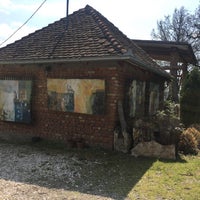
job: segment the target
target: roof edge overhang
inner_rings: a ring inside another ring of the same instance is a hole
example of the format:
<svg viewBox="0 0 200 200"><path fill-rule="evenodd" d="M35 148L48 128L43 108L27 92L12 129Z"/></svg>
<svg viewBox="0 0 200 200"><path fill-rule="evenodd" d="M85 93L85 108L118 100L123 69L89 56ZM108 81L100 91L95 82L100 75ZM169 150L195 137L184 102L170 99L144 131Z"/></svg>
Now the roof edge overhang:
<svg viewBox="0 0 200 200"><path fill-rule="evenodd" d="M132 56L131 56L129 60L127 60L129 63L130 61L130 63L135 65L136 64L142 69L146 70L161 76L164 77L164 78L169 80L172 79L171 75L163 70L159 65L158 68L159 69L154 69L156 68L152 67L152 64L147 64L136 58Z"/></svg>
<svg viewBox="0 0 200 200"><path fill-rule="evenodd" d="M64 63L81 62L108 61L124 61L129 63L133 65L139 65L137 66L145 70L150 71L161 76L166 78L167 79L171 79L171 77L168 73L161 69L159 70L155 69L149 65L151 65L152 64L147 64L138 59L132 55L124 55L122 56L116 56L98 57L89 57L71 58L60 58L42 59L20 60L4 61L0 61L0 65L12 65L17 64L21 65L32 64L43 64L60 63Z"/></svg>
<svg viewBox="0 0 200 200"><path fill-rule="evenodd" d="M193 50L192 45L187 42L168 41L156 40L142 40L132 39L133 43L134 42L143 49L145 50L145 48L152 48L169 49L167 50L171 51L171 48L176 48L181 52L185 52L191 59L189 62L187 59L187 63L189 64L196 65L194 66L198 65L198 62ZM183 59L184 60L185 60L184 56Z"/></svg>
<svg viewBox="0 0 200 200"><path fill-rule="evenodd" d="M0 62L1 65L20 64L42 64L59 63L64 63L77 62L81 62L98 61L111 61L115 60L117 61L121 60L125 60L129 59L130 56L109 56L105 57L88 57L70 58L55 58L43 59L39 59L23 60L1 61Z"/></svg>

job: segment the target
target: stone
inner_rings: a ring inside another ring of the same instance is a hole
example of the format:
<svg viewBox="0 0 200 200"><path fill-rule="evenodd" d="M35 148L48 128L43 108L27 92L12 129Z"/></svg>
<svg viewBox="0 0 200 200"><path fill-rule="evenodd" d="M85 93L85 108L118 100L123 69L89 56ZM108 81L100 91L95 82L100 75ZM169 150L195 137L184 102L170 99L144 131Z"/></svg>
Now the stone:
<svg viewBox="0 0 200 200"><path fill-rule="evenodd" d="M175 146L176 145L162 145L158 143L157 142L152 140L153 141L146 142L142 142L136 145L131 151L131 155L135 156L136 157L140 156L151 157L162 158L167 159L171 159L175 160L176 159Z"/></svg>

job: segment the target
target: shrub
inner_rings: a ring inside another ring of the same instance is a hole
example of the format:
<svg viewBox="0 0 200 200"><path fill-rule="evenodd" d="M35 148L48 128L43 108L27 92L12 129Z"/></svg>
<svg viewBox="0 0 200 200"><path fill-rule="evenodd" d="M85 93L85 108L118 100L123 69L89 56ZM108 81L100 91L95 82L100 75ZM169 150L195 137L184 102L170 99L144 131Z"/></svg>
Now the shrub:
<svg viewBox="0 0 200 200"><path fill-rule="evenodd" d="M197 141L197 145L200 150L200 131L194 126L190 126L192 127L188 128L188 131L191 132L191 133L195 138Z"/></svg>
<svg viewBox="0 0 200 200"><path fill-rule="evenodd" d="M200 124L192 124L191 127L192 127L199 131L200 133Z"/></svg>
<svg viewBox="0 0 200 200"><path fill-rule="evenodd" d="M155 126L156 133L155 138L155 140L161 144L166 145L174 144L177 145L180 135L183 131L183 128L179 118L177 115L175 107L178 105L173 103L174 102L166 101L164 104L164 109L160 111L157 112L153 119Z"/></svg>
<svg viewBox="0 0 200 200"><path fill-rule="evenodd" d="M180 110L179 112L180 107L179 109L179 104L177 104L171 101L168 100L164 102L163 108L163 112L167 115L172 118L177 118L181 117L179 115Z"/></svg>
<svg viewBox="0 0 200 200"><path fill-rule="evenodd" d="M180 139L178 146L178 150L184 154L195 154L195 156L198 152L198 144L197 140L194 135L197 135L193 133L197 131L192 130L194 129L193 128L189 128L187 129L181 134Z"/></svg>

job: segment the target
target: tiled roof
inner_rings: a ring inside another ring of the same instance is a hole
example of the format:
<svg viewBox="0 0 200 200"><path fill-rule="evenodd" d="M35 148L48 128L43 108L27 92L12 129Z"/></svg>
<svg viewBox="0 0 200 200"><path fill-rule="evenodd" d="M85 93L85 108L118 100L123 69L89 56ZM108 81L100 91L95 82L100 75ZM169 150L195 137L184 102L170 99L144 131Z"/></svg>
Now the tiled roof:
<svg viewBox="0 0 200 200"><path fill-rule="evenodd" d="M51 61L62 59L85 59L93 58L98 59L114 57L117 58L124 58L128 56L135 62L142 67L166 77L169 76L156 64L152 60L148 55L131 40L126 36L122 32L91 6L87 5L86 7L77 11L72 14L53 23L9 45L0 49L0 63L13 62L23 62L28 61L32 62L46 60L53 60Z"/></svg>

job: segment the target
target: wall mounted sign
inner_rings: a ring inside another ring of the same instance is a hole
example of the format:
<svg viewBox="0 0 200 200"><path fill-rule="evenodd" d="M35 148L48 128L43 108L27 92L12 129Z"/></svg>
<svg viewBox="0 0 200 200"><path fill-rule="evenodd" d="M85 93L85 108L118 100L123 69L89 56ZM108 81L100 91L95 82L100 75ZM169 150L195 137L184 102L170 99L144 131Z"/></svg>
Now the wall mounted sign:
<svg viewBox="0 0 200 200"><path fill-rule="evenodd" d="M105 80L97 79L48 79L47 81L48 99L48 106L50 110L55 110L60 111L71 112L91 114L103 114L104 112L105 94Z"/></svg>
<svg viewBox="0 0 200 200"><path fill-rule="evenodd" d="M30 123L31 121L31 109L30 105L31 99L32 85L32 81L30 80L0 80L0 112L1 114L0 119L4 121L19 122L26 123Z"/></svg>

